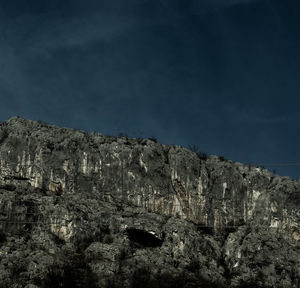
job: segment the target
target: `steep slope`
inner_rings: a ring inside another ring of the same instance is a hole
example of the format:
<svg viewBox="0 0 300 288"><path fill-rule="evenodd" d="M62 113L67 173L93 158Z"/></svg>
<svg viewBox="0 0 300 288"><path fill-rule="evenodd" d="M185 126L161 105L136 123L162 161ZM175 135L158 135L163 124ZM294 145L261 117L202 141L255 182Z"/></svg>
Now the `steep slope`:
<svg viewBox="0 0 300 288"><path fill-rule="evenodd" d="M161 145L152 140L108 137L97 133L89 134L83 131L62 128L19 118L12 118L0 125L0 217L2 227L1 244L0 282L3 287L53 287L78 287L136 287L200 287L200 282L206 287L238 287L253 282L264 287L297 287L300 282L300 230L299 226L300 210L300 181L274 175L266 170L224 160L212 155L206 159L182 147Z"/></svg>

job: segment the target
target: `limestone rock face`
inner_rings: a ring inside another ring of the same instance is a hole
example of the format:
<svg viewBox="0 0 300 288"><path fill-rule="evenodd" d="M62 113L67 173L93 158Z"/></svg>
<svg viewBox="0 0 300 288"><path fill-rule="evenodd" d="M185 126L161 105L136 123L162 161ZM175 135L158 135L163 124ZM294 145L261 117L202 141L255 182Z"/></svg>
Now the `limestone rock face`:
<svg viewBox="0 0 300 288"><path fill-rule="evenodd" d="M0 287L235 287L250 287L254 282L257 287L300 287L300 182L272 174L266 170L210 156L206 159L182 147L161 145L152 140L109 137L101 134L69 129L17 118L12 118L0 125Z"/></svg>

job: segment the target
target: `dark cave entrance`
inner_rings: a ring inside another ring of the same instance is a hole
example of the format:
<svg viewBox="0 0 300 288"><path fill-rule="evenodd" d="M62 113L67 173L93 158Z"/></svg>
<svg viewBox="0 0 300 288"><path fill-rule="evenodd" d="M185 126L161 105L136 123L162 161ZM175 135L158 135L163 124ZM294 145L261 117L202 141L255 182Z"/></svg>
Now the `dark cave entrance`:
<svg viewBox="0 0 300 288"><path fill-rule="evenodd" d="M127 228L126 231L130 240L131 241L143 247L160 247L162 244L163 242L164 241L160 239L155 235L151 233L141 229L131 228Z"/></svg>

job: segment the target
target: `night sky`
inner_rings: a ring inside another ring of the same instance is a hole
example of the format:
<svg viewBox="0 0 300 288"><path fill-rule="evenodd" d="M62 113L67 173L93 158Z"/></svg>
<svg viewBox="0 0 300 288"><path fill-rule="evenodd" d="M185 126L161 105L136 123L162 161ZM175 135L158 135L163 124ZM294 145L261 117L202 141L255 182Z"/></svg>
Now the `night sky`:
<svg viewBox="0 0 300 288"><path fill-rule="evenodd" d="M0 0L0 122L4 121L13 116L42 121L56 125L115 135L121 132L133 137L156 137L160 143L186 146L195 144L204 152L247 164L300 162L300 1L277 0L120 0ZM300 166L274 167L278 174L300 179Z"/></svg>

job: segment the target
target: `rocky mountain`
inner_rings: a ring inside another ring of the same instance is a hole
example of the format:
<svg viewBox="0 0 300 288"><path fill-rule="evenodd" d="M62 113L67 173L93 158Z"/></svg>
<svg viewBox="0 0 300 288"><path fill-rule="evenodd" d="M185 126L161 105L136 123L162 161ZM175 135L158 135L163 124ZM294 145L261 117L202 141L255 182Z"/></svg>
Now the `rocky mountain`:
<svg viewBox="0 0 300 288"><path fill-rule="evenodd" d="M88 134L84 131L64 128L14 117L0 125L0 287L145 287L300 287L300 182L286 177L280 177L260 168L233 162L220 157L198 154L182 147L158 144L154 139L140 139L105 136L99 133Z"/></svg>

